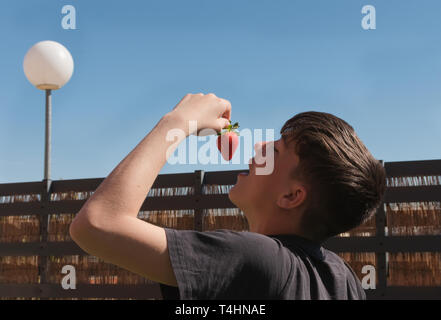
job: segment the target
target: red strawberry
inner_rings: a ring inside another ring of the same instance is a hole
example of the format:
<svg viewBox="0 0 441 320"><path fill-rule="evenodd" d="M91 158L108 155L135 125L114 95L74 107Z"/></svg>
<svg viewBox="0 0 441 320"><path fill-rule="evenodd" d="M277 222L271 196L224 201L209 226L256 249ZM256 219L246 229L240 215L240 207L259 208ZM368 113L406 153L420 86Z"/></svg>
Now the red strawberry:
<svg viewBox="0 0 441 320"><path fill-rule="evenodd" d="M237 129L239 126L237 122L232 126L230 120L230 124L223 132L219 133L218 132L217 146L223 158L227 161L231 160L238 146L239 141L238 134L235 129Z"/></svg>

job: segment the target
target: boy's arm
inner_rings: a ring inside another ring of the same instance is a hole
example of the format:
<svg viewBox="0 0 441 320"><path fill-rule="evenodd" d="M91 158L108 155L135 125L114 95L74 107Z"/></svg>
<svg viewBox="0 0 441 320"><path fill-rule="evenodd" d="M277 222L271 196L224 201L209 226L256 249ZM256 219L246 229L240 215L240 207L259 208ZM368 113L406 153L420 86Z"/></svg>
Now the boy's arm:
<svg viewBox="0 0 441 320"><path fill-rule="evenodd" d="M194 132L189 132L188 122L192 120L197 121L197 130L208 129L219 131L228 125L231 114L231 105L227 100L221 99L212 94L205 95L198 94L194 95L186 95L173 110L164 116L150 133L127 155L101 184L80 210L70 226L70 234L73 240L85 251L106 261L146 277L154 281L175 286L177 285L168 254L167 241L164 229L137 218L138 213L149 191L162 167L181 141ZM173 129L182 129L184 134L175 141L166 141L167 133Z"/></svg>

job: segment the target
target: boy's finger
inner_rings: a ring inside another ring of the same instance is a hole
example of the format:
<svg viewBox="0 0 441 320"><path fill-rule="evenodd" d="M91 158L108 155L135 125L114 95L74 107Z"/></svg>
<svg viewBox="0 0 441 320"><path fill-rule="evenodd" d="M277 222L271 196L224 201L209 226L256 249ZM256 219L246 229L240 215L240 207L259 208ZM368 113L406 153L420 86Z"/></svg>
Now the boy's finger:
<svg viewBox="0 0 441 320"><path fill-rule="evenodd" d="M228 100L220 98L221 102L221 103L224 107L225 108L223 114L222 112L222 117L227 119L230 120L231 120L231 104Z"/></svg>

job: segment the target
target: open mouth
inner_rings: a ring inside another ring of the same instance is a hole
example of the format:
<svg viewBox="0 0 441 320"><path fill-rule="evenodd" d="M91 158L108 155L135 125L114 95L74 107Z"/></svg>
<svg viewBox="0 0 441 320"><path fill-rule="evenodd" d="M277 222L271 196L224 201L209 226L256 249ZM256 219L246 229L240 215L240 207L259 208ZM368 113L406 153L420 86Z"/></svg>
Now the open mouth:
<svg viewBox="0 0 441 320"><path fill-rule="evenodd" d="M247 172L241 172L237 175L242 176L248 176L252 169L250 163L249 166L249 171Z"/></svg>

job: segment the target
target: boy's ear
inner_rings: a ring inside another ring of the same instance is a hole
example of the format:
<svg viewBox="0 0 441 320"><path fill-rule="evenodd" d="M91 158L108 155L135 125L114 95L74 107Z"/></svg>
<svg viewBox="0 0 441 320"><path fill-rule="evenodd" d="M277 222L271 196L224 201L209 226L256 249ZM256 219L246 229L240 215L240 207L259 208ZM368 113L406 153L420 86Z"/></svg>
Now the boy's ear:
<svg viewBox="0 0 441 320"><path fill-rule="evenodd" d="M302 185L298 184L300 185L295 185L285 193L280 196L277 201L277 204L280 208L289 210L300 206L305 202L307 195L306 189Z"/></svg>

